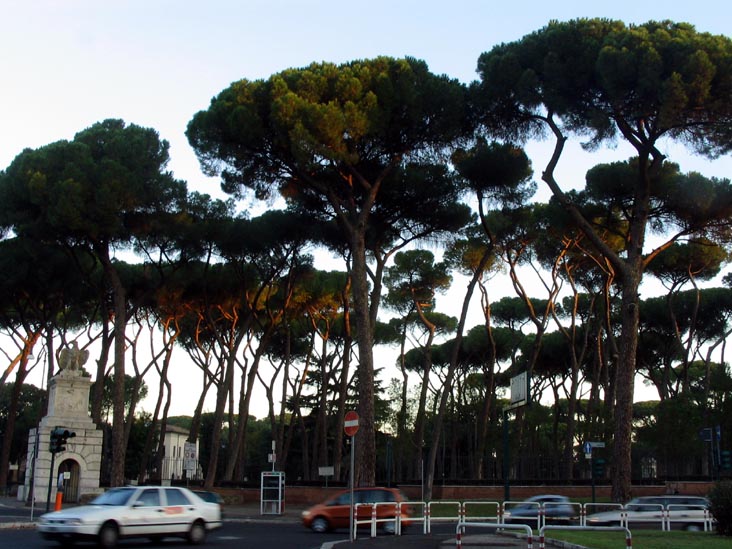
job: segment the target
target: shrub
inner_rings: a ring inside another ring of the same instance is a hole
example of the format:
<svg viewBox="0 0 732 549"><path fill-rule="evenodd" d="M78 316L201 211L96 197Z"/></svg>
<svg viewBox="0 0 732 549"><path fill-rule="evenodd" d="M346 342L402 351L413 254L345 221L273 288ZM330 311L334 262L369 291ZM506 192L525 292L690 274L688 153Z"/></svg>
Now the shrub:
<svg viewBox="0 0 732 549"><path fill-rule="evenodd" d="M722 481L715 484L709 494L710 506L710 510L717 522L717 532L722 535L727 536L732 536L732 481Z"/></svg>

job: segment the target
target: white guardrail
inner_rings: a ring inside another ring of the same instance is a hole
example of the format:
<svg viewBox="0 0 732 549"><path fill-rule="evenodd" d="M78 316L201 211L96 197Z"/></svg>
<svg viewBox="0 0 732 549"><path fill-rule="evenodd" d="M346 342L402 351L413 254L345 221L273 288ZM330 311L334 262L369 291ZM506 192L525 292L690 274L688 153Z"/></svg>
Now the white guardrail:
<svg viewBox="0 0 732 549"><path fill-rule="evenodd" d="M625 531L628 549L631 545L630 525L635 524L657 524L662 531L670 531L675 522L686 526L698 524L701 531L713 531L713 518L708 510L702 506L670 504L666 506L658 505L658 512L648 513L641 517L633 514L633 506L613 503L534 503L522 501L450 501L437 500L428 502L423 501L360 503L354 506L353 531L355 541L359 526L368 526L372 537L376 537L378 529L401 536L404 526L422 524L422 534L431 534L433 523L455 522L457 547L462 547L462 535L467 528L512 529L527 531L528 549L532 547L532 525L536 522L535 528L540 531L540 547L543 549L543 531L548 530ZM599 511L617 511L617 517L606 518L603 526L588 524L588 517ZM571 505L576 511L576 516L559 518L552 516L551 508L560 505ZM512 511L520 505L525 509L536 507L536 512L522 514ZM552 524L558 520L566 521L567 524ZM696 513L691 515L682 511L688 511Z"/></svg>

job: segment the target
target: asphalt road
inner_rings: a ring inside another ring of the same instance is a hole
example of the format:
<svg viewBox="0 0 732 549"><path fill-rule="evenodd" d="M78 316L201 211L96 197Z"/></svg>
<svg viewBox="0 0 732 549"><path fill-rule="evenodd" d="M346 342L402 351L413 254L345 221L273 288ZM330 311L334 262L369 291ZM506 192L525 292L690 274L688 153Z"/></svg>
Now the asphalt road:
<svg viewBox="0 0 732 549"><path fill-rule="evenodd" d="M359 531L355 543L349 542L347 529L319 535L304 528L300 522L300 508L290 507L285 515L260 515L258 506L226 506L224 527L208 534L205 547L224 547L278 549L344 549L354 547L360 548L403 549L446 549L455 546L455 524L439 524L434 526L432 534L424 535L419 526L412 526L402 536L382 535L370 539L368 530ZM0 498L0 538L3 547L18 549L32 549L58 547L56 543L45 541L36 533L34 523L31 519L31 508L9 498ZM496 536L472 527L462 536L463 547L474 549L492 547L527 547L526 541L510 536ZM151 547L148 540L125 540L120 543L120 548ZM167 548L190 547L184 540L169 538L158 546ZM33 515L35 519L45 512L45 504L34 508Z"/></svg>

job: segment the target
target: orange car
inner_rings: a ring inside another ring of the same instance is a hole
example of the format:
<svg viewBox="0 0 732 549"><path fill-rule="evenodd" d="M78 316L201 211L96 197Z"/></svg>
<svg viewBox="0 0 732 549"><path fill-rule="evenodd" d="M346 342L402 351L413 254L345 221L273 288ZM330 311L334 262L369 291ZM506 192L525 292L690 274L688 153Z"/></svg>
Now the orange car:
<svg viewBox="0 0 732 549"><path fill-rule="evenodd" d="M324 532L334 529L349 527L351 494L350 490L346 490L302 512L302 518L304 526L316 532ZM381 520L396 517L397 511L397 504L408 500L401 491L395 488L375 487L357 488L353 490L354 505L358 503L390 503L394 505L377 505L377 520ZM372 509L370 505L358 506L358 519L366 521L371 517ZM396 522L392 520L377 523L385 533L394 533L396 526ZM409 506L403 505L401 509L402 526L408 525L408 518L412 512Z"/></svg>

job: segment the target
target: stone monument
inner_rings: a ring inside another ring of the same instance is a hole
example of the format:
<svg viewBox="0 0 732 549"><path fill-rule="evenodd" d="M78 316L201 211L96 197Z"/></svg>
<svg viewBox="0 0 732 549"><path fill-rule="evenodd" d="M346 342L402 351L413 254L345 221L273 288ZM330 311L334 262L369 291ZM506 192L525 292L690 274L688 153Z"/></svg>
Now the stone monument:
<svg viewBox="0 0 732 549"><path fill-rule="evenodd" d="M71 346L61 350L59 357L59 371L49 382L48 413L40 422L38 429L30 429L27 458L34 468L26 476L24 493L18 499L26 499L32 495L36 505L55 500L60 481L64 486L63 501L76 503L101 492L99 485L103 439L103 432L97 429L89 414L89 397L91 378L83 367L89 356L89 351L79 349L75 341ZM65 449L53 456L50 451L51 432L56 428L61 428L76 434L67 440ZM34 486L31 491L31 478Z"/></svg>

